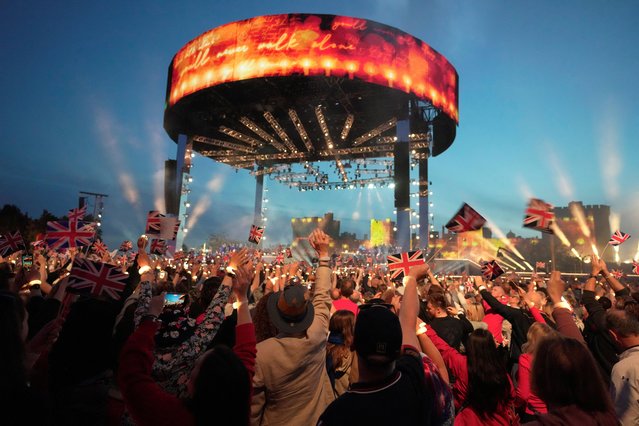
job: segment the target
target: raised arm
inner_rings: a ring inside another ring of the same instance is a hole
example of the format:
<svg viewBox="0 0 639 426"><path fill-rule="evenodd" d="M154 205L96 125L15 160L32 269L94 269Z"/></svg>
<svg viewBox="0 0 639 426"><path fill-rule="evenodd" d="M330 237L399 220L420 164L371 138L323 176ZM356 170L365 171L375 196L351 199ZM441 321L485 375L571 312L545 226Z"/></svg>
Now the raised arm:
<svg viewBox="0 0 639 426"><path fill-rule="evenodd" d="M550 297L553 303L553 310L552 315L557 325L558 331L562 334L567 337L573 338L585 344L584 339L573 319L568 302L562 300L563 293L565 289L565 284L561 279L561 273L555 270L551 274L547 289Z"/></svg>
<svg viewBox="0 0 639 426"><path fill-rule="evenodd" d="M399 316L403 338L402 345L411 346L417 349L420 347L416 334L416 321L419 310L419 302L417 290L417 281L427 275L430 269L426 263L415 266L410 269L408 275L405 277L403 282L405 289Z"/></svg>
<svg viewBox="0 0 639 426"><path fill-rule="evenodd" d="M503 304L496 299L486 287L481 276L475 276L474 279L475 285L477 286L481 296L494 312L500 315L512 323L515 316L520 313L520 309L513 308Z"/></svg>
<svg viewBox="0 0 639 426"><path fill-rule="evenodd" d="M619 282L617 278L616 278L609 273L606 263L601 259L596 259L592 262L597 261L600 268L600 272L606 281L611 287L614 291L616 296L624 295L628 295L629 291L624 285Z"/></svg>

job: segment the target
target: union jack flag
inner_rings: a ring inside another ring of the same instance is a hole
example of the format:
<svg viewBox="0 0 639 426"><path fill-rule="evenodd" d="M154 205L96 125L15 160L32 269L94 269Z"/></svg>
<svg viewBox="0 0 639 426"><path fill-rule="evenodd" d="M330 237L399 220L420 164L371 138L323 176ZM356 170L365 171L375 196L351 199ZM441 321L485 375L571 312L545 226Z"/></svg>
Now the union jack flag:
<svg viewBox="0 0 639 426"><path fill-rule="evenodd" d="M25 250L26 248L24 241L19 231L15 231L17 232L7 234L3 236L0 236L0 256L5 256L21 250Z"/></svg>
<svg viewBox="0 0 639 426"><path fill-rule="evenodd" d="M132 241L128 240L125 240L121 245L119 249L121 251L126 252L133 249L133 245Z"/></svg>
<svg viewBox="0 0 639 426"><path fill-rule="evenodd" d="M69 221L78 221L82 219L86 213L87 209L87 205L86 204L80 208L75 208L69 211L67 216Z"/></svg>
<svg viewBox="0 0 639 426"><path fill-rule="evenodd" d="M62 248L70 248L90 245L95 233L95 230L92 223L73 221L61 221L59 222L47 222L47 227L46 240L50 249L56 250Z"/></svg>
<svg viewBox="0 0 639 426"><path fill-rule="evenodd" d="M538 269L545 269L546 267L546 263L544 262L536 262L536 264L535 268Z"/></svg>
<svg viewBox="0 0 639 426"><path fill-rule="evenodd" d="M407 276L411 267L423 264L425 261L421 250L406 252L387 256L388 267L389 271L392 271L390 279L394 279L401 276Z"/></svg>
<svg viewBox="0 0 639 426"><path fill-rule="evenodd" d="M276 257L274 261L275 264L282 264L284 260L284 255L283 253L279 253Z"/></svg>
<svg viewBox="0 0 639 426"><path fill-rule="evenodd" d="M639 263L633 260L632 262L633 266L632 272L635 274L639 274Z"/></svg>
<svg viewBox="0 0 639 426"><path fill-rule="evenodd" d="M613 270L609 272L611 273L610 274L617 279L621 279L622 278L624 274L622 271L618 270Z"/></svg>
<svg viewBox="0 0 639 426"><path fill-rule="evenodd" d="M545 233L553 234L551 227L554 221L555 216L553 211L553 206L539 199L531 199L525 213L523 224L524 227L535 229Z"/></svg>
<svg viewBox="0 0 639 426"><path fill-rule="evenodd" d="M618 230L613 233L609 242L610 245L619 245L626 241L630 238L630 234L624 233L619 230Z"/></svg>
<svg viewBox="0 0 639 426"><path fill-rule="evenodd" d="M172 240L176 239L177 234L179 230L180 225L180 221L175 217L161 217L160 220L160 229L159 238L166 240Z"/></svg>
<svg viewBox="0 0 639 426"><path fill-rule="evenodd" d="M495 260L491 260L493 261L488 261L483 263L481 267L482 274L486 279L491 281L495 279L504 273L503 269L499 266Z"/></svg>
<svg viewBox="0 0 639 426"><path fill-rule="evenodd" d="M464 203L460 209L456 214L445 226L449 231L457 233L471 231L480 229L486 222L486 219L482 216L467 203Z"/></svg>
<svg viewBox="0 0 639 426"><path fill-rule="evenodd" d="M88 293L94 296L100 296L104 295L116 300L120 300L120 294L124 289L127 283L128 275L121 272L117 266L92 261L85 259L75 258L69 277L69 288L80 293Z"/></svg>
<svg viewBox="0 0 639 426"><path fill-rule="evenodd" d="M152 239L151 242L150 249L150 253L153 254L163 255L166 253L167 247L166 241L161 239Z"/></svg>
<svg viewBox="0 0 639 426"><path fill-rule="evenodd" d="M161 218L166 217L158 211L149 211L147 218L145 233L149 235L159 235L161 232Z"/></svg>
<svg viewBox="0 0 639 426"><path fill-rule="evenodd" d="M102 256L106 253L108 253L108 248L106 244L100 240L96 240L93 244L91 248L94 252L100 256Z"/></svg>
<svg viewBox="0 0 639 426"><path fill-rule="evenodd" d="M181 251L176 251L173 256L173 257L175 261L179 261L185 258L186 255L185 255L184 251L179 250Z"/></svg>
<svg viewBox="0 0 639 426"><path fill-rule="evenodd" d="M31 243L32 249L34 251L45 250L47 247L44 234L37 234L35 241Z"/></svg>
<svg viewBox="0 0 639 426"><path fill-rule="evenodd" d="M260 244L259 243L263 236L264 230L266 228L253 225L252 224L249 234L248 241L256 244Z"/></svg>

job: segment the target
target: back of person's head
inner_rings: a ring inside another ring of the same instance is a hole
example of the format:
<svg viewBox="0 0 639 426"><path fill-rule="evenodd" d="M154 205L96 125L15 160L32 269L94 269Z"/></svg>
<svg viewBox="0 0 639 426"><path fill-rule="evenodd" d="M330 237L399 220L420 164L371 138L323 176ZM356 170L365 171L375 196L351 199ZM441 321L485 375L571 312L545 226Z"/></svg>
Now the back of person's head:
<svg viewBox="0 0 639 426"><path fill-rule="evenodd" d="M4 290L0 290L0 396L1 402L6 402L8 398L14 397L16 393L26 389L27 380L26 373L24 366L24 358L25 354L24 341L27 332L25 319L26 313L23 302L18 295Z"/></svg>
<svg viewBox="0 0 639 426"><path fill-rule="evenodd" d="M337 310L331 317L329 323L329 336L327 346L327 355L332 357L333 366L336 370L340 368L345 360L347 360L350 354L353 343L355 316L350 310Z"/></svg>
<svg viewBox="0 0 639 426"><path fill-rule="evenodd" d="M351 301L358 304L361 300L361 293L358 291L354 291L350 297L349 298Z"/></svg>
<svg viewBox="0 0 639 426"><path fill-rule="evenodd" d="M256 341L257 343L277 335L277 329L271 322L267 308L268 299L275 293L270 292L261 297L256 304L252 316L253 322L255 327Z"/></svg>
<svg viewBox="0 0 639 426"><path fill-rule="evenodd" d="M112 366L112 332L117 312L117 306L111 302L86 297L72 304L58 338L52 347L49 359L50 384L55 388L62 386L75 385L108 369Z"/></svg>
<svg viewBox="0 0 639 426"><path fill-rule="evenodd" d="M473 321L479 322L483 320L485 313L482 305L479 303L467 301L466 315L468 320Z"/></svg>
<svg viewBox="0 0 639 426"><path fill-rule="evenodd" d="M330 296L332 300L338 300L340 297L340 290L336 288L334 288L330 290Z"/></svg>
<svg viewBox="0 0 639 426"><path fill-rule="evenodd" d="M197 318L200 314L204 313L210 304L213 298L217 292L221 284L222 280L220 277L214 276L205 280L202 284L199 296L191 305L189 315L193 318Z"/></svg>
<svg viewBox="0 0 639 426"><path fill-rule="evenodd" d="M538 346L532 363L531 382L532 389L547 405L550 410L571 405L575 405L582 410L589 412L607 412L612 410L612 402L595 361L587 347L575 339L564 337L558 334L554 337L543 339Z"/></svg>
<svg viewBox="0 0 639 426"><path fill-rule="evenodd" d="M428 303L429 303L435 308L439 308L445 310L447 306L447 303L446 298L443 292L432 292L428 297Z"/></svg>
<svg viewBox="0 0 639 426"><path fill-rule="evenodd" d="M610 299L604 295L597 300L603 309L606 310L610 309L612 307L612 303Z"/></svg>
<svg viewBox="0 0 639 426"><path fill-rule="evenodd" d="M249 375L241 361L229 347L219 345L203 354L204 359L199 363L197 375L194 379L191 399L187 403L196 420L196 425L209 425L216 424L245 426L249 417L250 401L250 388Z"/></svg>
<svg viewBox="0 0 639 426"><path fill-rule="evenodd" d="M605 316L607 328L613 332L617 337L626 338L637 336L639 336L639 316L637 311L639 306L634 300L626 302L622 309L610 309L607 311Z"/></svg>
<svg viewBox="0 0 639 426"><path fill-rule="evenodd" d="M492 335L489 331L482 329L476 329L468 336L466 347L467 355L468 377L469 377L467 402L477 413L488 414L495 412L499 403L508 400L510 393L510 383L503 359L498 352Z"/></svg>
<svg viewBox="0 0 639 426"><path fill-rule="evenodd" d="M551 327L544 323L536 322L529 327L527 334L527 338L526 342L522 346L522 351L525 353L529 353L534 354L534 353L538 346L544 338L553 337L557 334Z"/></svg>
<svg viewBox="0 0 639 426"><path fill-rule="evenodd" d="M373 370L383 371L399 357L402 341L402 329L398 318L387 306L379 304L367 304L361 306L355 323L354 336L354 346L358 355L363 361L366 367Z"/></svg>
<svg viewBox="0 0 639 426"><path fill-rule="evenodd" d="M350 298L353 293L355 287L355 283L354 282L351 278L348 278L341 281L341 283L340 288L339 288L341 296L345 298Z"/></svg>

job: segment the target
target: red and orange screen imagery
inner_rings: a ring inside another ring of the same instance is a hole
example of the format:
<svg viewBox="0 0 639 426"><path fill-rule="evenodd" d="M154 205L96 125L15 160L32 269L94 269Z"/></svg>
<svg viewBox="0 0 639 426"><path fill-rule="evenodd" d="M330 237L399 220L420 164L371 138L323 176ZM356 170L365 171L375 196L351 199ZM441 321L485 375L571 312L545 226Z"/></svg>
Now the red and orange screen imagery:
<svg viewBox="0 0 639 426"><path fill-rule="evenodd" d="M215 85L253 78L296 75L317 76L335 76L360 80L400 90L430 101L458 123L458 74L445 57L417 38L391 27L363 19L330 15L286 14L262 16L227 24L208 31L185 45L175 56L171 65L170 84L168 95L168 107L172 106L185 96Z"/></svg>

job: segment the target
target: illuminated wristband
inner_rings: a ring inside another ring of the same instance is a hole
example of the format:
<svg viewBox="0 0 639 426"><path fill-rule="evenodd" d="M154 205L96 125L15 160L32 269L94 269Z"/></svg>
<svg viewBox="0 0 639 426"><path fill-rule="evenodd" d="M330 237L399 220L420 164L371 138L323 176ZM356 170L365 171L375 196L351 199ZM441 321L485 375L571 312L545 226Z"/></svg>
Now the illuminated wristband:
<svg viewBox="0 0 639 426"><path fill-rule="evenodd" d="M423 322L421 322L418 327L418 329L416 333L418 336L426 333L427 331L427 327L425 323Z"/></svg>
<svg viewBox="0 0 639 426"><path fill-rule="evenodd" d="M139 275L142 275L150 271L151 269L152 268L148 265L141 266L138 270Z"/></svg>
<svg viewBox="0 0 639 426"><path fill-rule="evenodd" d="M415 280L415 278L411 276L404 276L402 280L402 283L405 287L411 280Z"/></svg>

